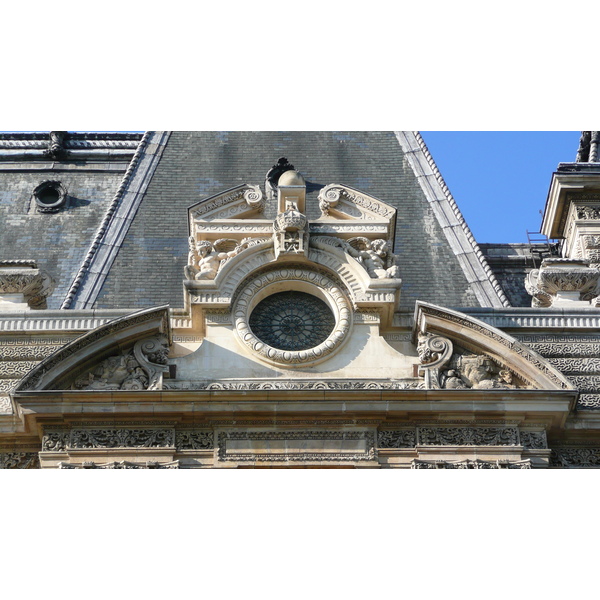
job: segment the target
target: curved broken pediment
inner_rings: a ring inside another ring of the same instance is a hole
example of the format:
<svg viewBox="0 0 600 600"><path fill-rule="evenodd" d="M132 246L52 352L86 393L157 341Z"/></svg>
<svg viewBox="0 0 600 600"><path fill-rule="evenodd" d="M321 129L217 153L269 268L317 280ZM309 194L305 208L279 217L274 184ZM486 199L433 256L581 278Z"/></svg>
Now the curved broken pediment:
<svg viewBox="0 0 600 600"><path fill-rule="evenodd" d="M171 340L168 306L146 309L112 321L85 334L69 343L42 361L19 382L14 392L30 390L62 390L69 389L92 390L124 390L161 389L163 373L168 370L166 357Z"/></svg>
<svg viewBox="0 0 600 600"><path fill-rule="evenodd" d="M466 314L427 303L417 302L415 312L415 325L413 333L413 341L417 346L427 386L431 388L462 389L517 389L522 388L556 390L575 390L575 386L561 373L540 355L504 332Z"/></svg>

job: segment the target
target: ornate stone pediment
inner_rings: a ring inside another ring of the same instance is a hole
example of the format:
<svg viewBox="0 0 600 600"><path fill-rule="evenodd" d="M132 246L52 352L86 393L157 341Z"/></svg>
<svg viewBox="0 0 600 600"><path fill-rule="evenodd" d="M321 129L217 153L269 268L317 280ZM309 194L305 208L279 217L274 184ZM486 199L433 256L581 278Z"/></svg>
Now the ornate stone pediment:
<svg viewBox="0 0 600 600"><path fill-rule="evenodd" d="M188 263L184 270L187 307L200 304L201 310L231 308L233 298L240 290L239 286L277 263L284 269L294 263L300 267L326 272L340 280L355 308L373 307L381 310L385 323L391 323L393 313L398 304L401 282L401 267L392 251L396 209L376 199L339 183L323 187L317 199L307 199L305 179L288 161L281 162L269 171L265 193L256 185L244 184L202 201L189 209L190 230ZM317 203L321 214L317 219L308 218L317 214Z"/></svg>
<svg viewBox="0 0 600 600"><path fill-rule="evenodd" d="M95 329L76 339L42 361L20 381L14 391L39 390L151 390L162 389L163 378L169 371L167 358L171 337L168 310L166 306L137 312L125 317L117 319Z"/></svg>
<svg viewBox="0 0 600 600"><path fill-rule="evenodd" d="M417 347L426 386L431 389L522 389L575 390L574 386L561 373L539 354L505 333L463 313L419 301L416 307L413 340Z"/></svg>

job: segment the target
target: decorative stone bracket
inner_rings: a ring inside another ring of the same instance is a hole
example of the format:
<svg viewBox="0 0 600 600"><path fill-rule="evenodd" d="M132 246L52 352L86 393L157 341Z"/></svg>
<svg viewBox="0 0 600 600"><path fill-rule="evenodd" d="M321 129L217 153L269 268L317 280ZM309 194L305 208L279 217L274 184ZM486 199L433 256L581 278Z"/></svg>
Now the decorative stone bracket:
<svg viewBox="0 0 600 600"><path fill-rule="evenodd" d="M588 261L573 259L555 259L543 260L540 270L531 270L525 281L526 290L532 297L532 307L588 307L598 305L598 283L600 279L600 268L590 268Z"/></svg>
<svg viewBox="0 0 600 600"><path fill-rule="evenodd" d="M42 309L46 309L46 299L54 291L55 283L45 271L38 269L35 260L7 260L0 262L0 311Z"/></svg>

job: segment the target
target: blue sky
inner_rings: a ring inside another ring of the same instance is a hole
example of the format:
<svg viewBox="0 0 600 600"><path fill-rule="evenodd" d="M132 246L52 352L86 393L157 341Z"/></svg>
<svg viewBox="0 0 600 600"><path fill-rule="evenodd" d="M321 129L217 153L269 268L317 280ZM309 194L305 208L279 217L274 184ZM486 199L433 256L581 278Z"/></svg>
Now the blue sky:
<svg viewBox="0 0 600 600"><path fill-rule="evenodd" d="M540 210L544 209L552 174L560 162L575 162L580 132L479 132L436 132L420 131L440 171L477 241L481 243L496 242L509 243L527 242L526 230L538 231L541 224Z"/></svg>

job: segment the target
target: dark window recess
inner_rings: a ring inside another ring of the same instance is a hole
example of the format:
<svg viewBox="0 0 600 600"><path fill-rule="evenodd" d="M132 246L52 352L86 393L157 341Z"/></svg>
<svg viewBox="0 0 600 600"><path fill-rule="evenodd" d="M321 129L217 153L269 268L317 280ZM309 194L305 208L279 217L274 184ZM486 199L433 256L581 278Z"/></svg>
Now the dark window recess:
<svg viewBox="0 0 600 600"><path fill-rule="evenodd" d="M325 341L332 332L335 326L335 318L329 306L322 300L308 293L292 291L273 294L261 301L252 312L249 321L250 327L255 336L268 345L281 350L289 350L296 351L309 349L317 346Z"/></svg>
<svg viewBox="0 0 600 600"><path fill-rule="evenodd" d="M67 197L67 190L61 182L57 181L44 181L35 188L33 195L39 212L57 212L65 205Z"/></svg>

